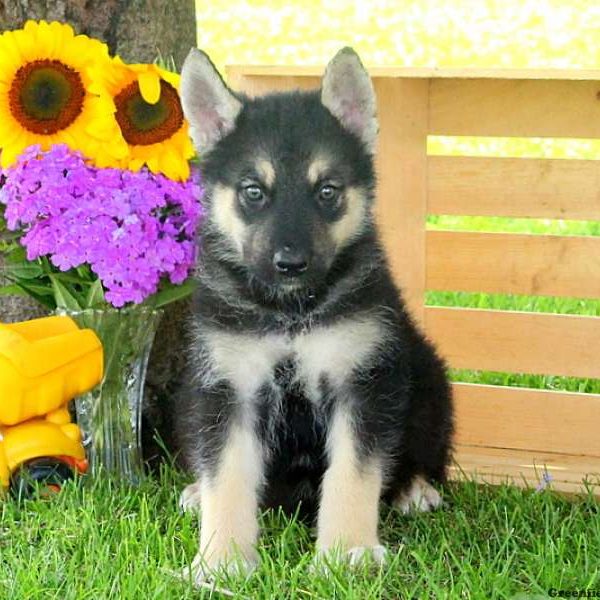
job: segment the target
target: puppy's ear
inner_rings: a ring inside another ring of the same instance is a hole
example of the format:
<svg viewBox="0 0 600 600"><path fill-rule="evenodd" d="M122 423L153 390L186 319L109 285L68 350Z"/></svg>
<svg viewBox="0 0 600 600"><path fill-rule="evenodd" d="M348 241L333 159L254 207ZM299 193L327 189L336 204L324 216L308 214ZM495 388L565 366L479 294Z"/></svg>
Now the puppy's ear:
<svg viewBox="0 0 600 600"><path fill-rule="evenodd" d="M378 126L376 116L376 99L371 79L356 53L352 48L346 47L339 51L327 66L322 82L321 95L321 100L323 104L341 123L345 128L359 137L370 153L374 153Z"/></svg>
<svg viewBox="0 0 600 600"><path fill-rule="evenodd" d="M200 50L193 48L188 55L184 62L181 73L180 90L183 111L190 126L190 135L198 152L202 154L210 150L218 140L225 136L233 128L235 120L242 107L242 103L228 88L208 56Z"/></svg>

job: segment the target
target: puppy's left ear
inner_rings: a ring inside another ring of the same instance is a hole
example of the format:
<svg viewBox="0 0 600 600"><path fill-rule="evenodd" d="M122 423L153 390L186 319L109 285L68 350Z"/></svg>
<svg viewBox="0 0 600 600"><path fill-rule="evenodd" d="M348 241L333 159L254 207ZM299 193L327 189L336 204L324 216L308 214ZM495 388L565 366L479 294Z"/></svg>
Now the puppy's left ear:
<svg viewBox="0 0 600 600"><path fill-rule="evenodd" d="M357 135L370 153L374 154L378 127L376 116L376 98L370 77L360 60L357 53L349 46L339 51L327 66L322 82L321 95L321 100L323 104L341 123L348 130Z"/></svg>
<svg viewBox="0 0 600 600"><path fill-rule="evenodd" d="M202 154L210 150L216 142L232 130L237 116L242 108L242 103L227 86L207 54L193 47L185 60L182 68L180 86L180 92L183 111L190 126L190 135L198 152Z"/></svg>

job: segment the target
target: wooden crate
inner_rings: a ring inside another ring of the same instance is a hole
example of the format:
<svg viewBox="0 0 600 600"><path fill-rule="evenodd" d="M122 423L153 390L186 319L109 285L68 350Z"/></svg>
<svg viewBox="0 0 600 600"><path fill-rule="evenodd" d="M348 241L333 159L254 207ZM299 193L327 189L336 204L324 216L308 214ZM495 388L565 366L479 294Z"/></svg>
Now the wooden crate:
<svg viewBox="0 0 600 600"><path fill-rule="evenodd" d="M600 71L443 70L382 68L371 70L378 99L380 127L377 164L380 181L377 205L378 222L397 279L412 310L453 368L600 378L600 318L505 311L426 307L423 301L426 289L595 298L600 297L600 238L568 236L426 231L427 214L473 215L600 220L600 161L586 160L427 156L427 135L577 138L600 138ZM455 389L457 421L455 477L466 475L492 484L508 480L518 485L535 486L551 476L553 489L575 493L585 488L582 482L600 483L600 395L457 383ZM257 95L273 90L318 88L323 68L234 66L227 69L230 86Z"/></svg>

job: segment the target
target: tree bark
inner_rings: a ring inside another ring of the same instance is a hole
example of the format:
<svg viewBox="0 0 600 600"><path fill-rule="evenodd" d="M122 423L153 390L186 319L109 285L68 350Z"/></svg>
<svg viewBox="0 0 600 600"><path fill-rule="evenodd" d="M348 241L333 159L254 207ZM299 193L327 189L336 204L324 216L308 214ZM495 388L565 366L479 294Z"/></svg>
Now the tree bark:
<svg viewBox="0 0 600 600"><path fill-rule="evenodd" d="M111 53L130 63L154 62L159 56L179 69L191 47L196 46L195 0L52 0L0 0L0 31L19 28L29 19L66 22L72 25L75 31L106 42ZM171 430L168 413L163 408L173 392L175 382L184 365L183 335L189 302L181 301L167 307L153 347L147 378L145 411L147 420L156 428L169 447ZM0 322L13 322L44 315L44 310L28 298L0 296ZM153 429L146 426L144 430L146 456L152 457L160 453L158 446L152 444ZM0 253L0 281L4 262Z"/></svg>
<svg viewBox="0 0 600 600"><path fill-rule="evenodd" d="M191 47L196 45L196 28L194 0L53 0L0 0L0 31L19 28L29 19L57 20L71 24L77 32L99 39L107 43L112 54L117 54L127 62L152 62L159 56L168 60L173 59L178 70Z"/></svg>

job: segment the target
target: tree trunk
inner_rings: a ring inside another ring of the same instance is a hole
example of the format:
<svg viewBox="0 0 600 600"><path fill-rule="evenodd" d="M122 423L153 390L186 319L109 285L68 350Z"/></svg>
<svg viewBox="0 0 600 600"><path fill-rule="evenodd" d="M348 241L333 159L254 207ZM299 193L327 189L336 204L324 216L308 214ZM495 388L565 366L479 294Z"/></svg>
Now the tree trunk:
<svg viewBox="0 0 600 600"><path fill-rule="evenodd" d="M177 68L181 67L182 63L190 48L196 44L196 28L194 0L53 0L0 0L0 31L21 27L28 19L66 22L72 25L77 32L99 39L107 43L112 54L117 54L127 62L152 62L160 56L166 59L172 58Z"/></svg>
<svg viewBox="0 0 600 600"><path fill-rule="evenodd" d="M159 57L173 64L179 70L191 47L196 45L195 0L53 0L0 0L0 31L19 28L29 19L66 22L72 25L75 31L106 42L111 53L130 63L152 62ZM149 365L146 390L146 414L170 447L170 423L162 407L173 392L174 382L184 365L183 335L189 302L181 301L167 307L165 316L157 334ZM0 296L0 322L12 322L33 318L44 314L43 310L28 298ZM152 429L144 427L145 455L154 456L158 451L156 446L151 446ZM0 281L4 261L0 254Z"/></svg>

